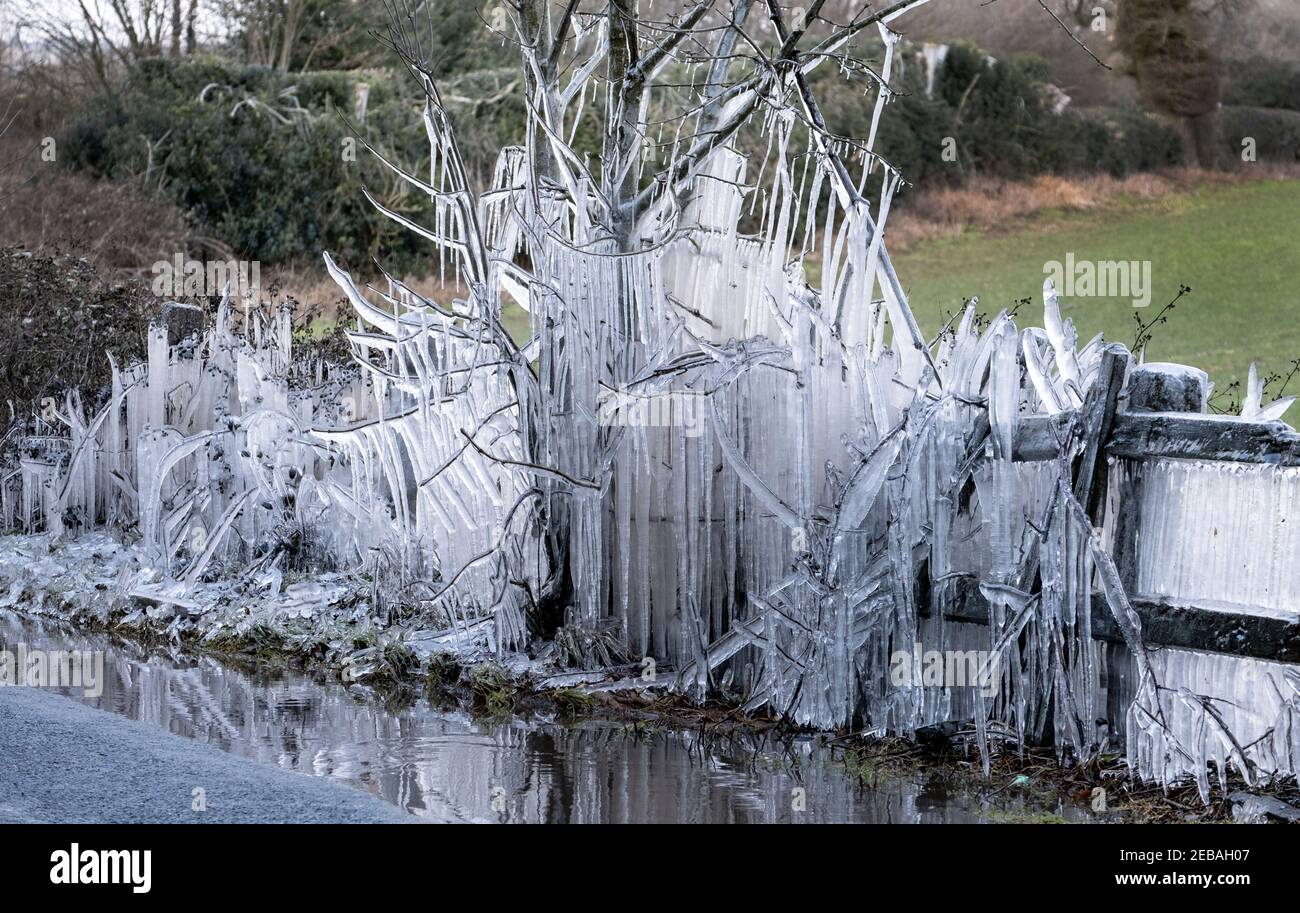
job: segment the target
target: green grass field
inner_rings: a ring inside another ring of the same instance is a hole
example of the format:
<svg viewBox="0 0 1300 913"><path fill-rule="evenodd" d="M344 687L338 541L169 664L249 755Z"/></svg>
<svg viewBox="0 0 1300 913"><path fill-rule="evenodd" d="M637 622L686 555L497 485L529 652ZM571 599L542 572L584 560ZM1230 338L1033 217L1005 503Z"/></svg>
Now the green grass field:
<svg viewBox="0 0 1300 913"><path fill-rule="evenodd" d="M1193 289L1153 332L1146 359L1191 364L1209 371L1219 390L1235 379L1243 383L1251 361L1258 361L1261 373L1287 373L1300 349L1300 180L1254 182L1178 195L1156 203L1120 200L1102 210L1083 213L1044 213L1008 231L926 242L893 257L917 318L928 332L937 332L965 298L978 294L981 310L991 315L1027 296L1033 304L1021 308L1019 325L1041 324L1041 291L1045 264L1072 252L1077 260L1151 260L1151 306L1135 310L1130 299L1062 298L1063 314L1074 320L1082 342L1103 331L1108 339L1132 345L1136 333L1135 312L1147 321L1186 284ZM1296 378L1287 393L1300 392L1300 378ZM1289 414L1294 421L1300 405Z"/></svg>

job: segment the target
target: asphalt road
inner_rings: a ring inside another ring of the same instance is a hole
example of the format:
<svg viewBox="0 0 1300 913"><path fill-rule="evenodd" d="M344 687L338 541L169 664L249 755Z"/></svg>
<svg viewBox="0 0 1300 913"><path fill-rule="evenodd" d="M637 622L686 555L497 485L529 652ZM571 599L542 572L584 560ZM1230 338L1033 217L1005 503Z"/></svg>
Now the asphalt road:
<svg viewBox="0 0 1300 913"><path fill-rule="evenodd" d="M418 820L387 802L351 787L233 756L214 746L177 736L152 726L89 707L57 694L28 687L0 687L0 823L403 823ZM206 811L195 811L195 788L203 789Z"/></svg>

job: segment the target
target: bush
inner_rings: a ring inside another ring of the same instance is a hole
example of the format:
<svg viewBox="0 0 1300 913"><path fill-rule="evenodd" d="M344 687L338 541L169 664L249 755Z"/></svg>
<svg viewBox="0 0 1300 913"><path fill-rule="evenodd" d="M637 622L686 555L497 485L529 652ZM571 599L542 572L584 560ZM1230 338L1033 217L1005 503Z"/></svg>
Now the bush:
<svg viewBox="0 0 1300 913"><path fill-rule="evenodd" d="M1277 108L1241 107L1226 107L1222 108L1222 122L1225 145L1233 159L1239 159L1243 150L1243 138L1254 138L1257 160L1272 160L1288 162L1300 161L1300 111L1288 110Z"/></svg>
<svg viewBox="0 0 1300 913"><path fill-rule="evenodd" d="M924 67L908 64L894 86L897 93L880 124L877 151L900 169L907 181L918 184L957 184L973 173L1021 181L1045 173L1108 173L1116 177L1178 164L1181 159L1181 141L1178 132L1134 108L1054 112L1046 81L1049 69L1045 61L1031 54L994 58L970 44L953 44L937 73L932 97L926 97ZM864 137L869 129L873 96L864 96L860 85L848 85L827 67L816 84L830 129L837 134ZM945 137L956 141L957 162L943 160L943 152Z"/></svg>
<svg viewBox="0 0 1300 913"><path fill-rule="evenodd" d="M952 109L955 137L966 162L973 170L1001 177L1014 178L1026 177L1045 170L1063 170L1068 164L1057 139L1057 125L1043 93L1037 86L1039 70L1035 59L1023 57L991 59L982 51L969 44L959 44L951 47L940 69L935 92Z"/></svg>
<svg viewBox="0 0 1300 913"><path fill-rule="evenodd" d="M1221 99L1224 106L1263 108L1277 108L1300 112L1300 66L1292 61L1282 61L1257 55L1234 63L1225 75L1225 83Z"/></svg>
<svg viewBox="0 0 1300 913"><path fill-rule="evenodd" d="M429 216L429 202L390 173L356 142L354 161L344 155L355 85L362 78L346 73L301 74L291 77L262 68L233 68L212 59L150 60L137 67L120 93L93 99L61 138L65 164L116 180L139 178L163 191L194 216L203 229L226 242L241 258L271 263L316 257L325 248L355 265L381 253L394 271L407 271L428 254L427 245L374 210L360 192L364 184L389 207L420 220ZM363 135L394 160L419 173L428 163L427 139L419 125L419 100L384 75L363 77L372 86Z"/></svg>
<svg viewBox="0 0 1300 913"><path fill-rule="evenodd" d="M159 314L158 303L143 283L106 283L85 260L66 256L38 255L11 248L0 250L0 299L6 303L0 311L0 404L4 409L0 432L14 419L25 422L45 397L55 397L58 410L63 410L62 394L69 388L79 389L86 398L88 410L105 400L111 374L106 352L111 353L122 366L144 357L149 320Z"/></svg>
<svg viewBox="0 0 1300 913"><path fill-rule="evenodd" d="M950 181L959 179L952 164L941 161L944 137L954 134L952 109L940 98L926 98L919 75L908 72L908 78L894 85L899 92L885 109L879 124L876 151L902 172L906 181L917 182L932 180ZM874 92L867 93L861 80L848 82L832 67L826 66L815 71L814 87L830 130L837 135L862 139L868 137L875 100Z"/></svg>
<svg viewBox="0 0 1300 913"><path fill-rule="evenodd" d="M1074 129L1082 147L1082 158L1076 158L1069 170L1105 172L1115 177L1124 177L1131 173L1175 166L1181 163L1183 157L1181 136L1176 130L1135 108L1113 108L1087 112L1065 112L1074 122Z"/></svg>
<svg viewBox="0 0 1300 913"><path fill-rule="evenodd" d="M384 265L395 273L429 273L431 246L374 210L360 191L365 184L386 206L427 223L431 204L367 154L358 142L354 162L342 155L358 82L370 86L364 135L394 161L419 174L428 169L427 139L420 124L421 96L405 73L364 71L285 74L258 67L235 67L212 57L149 61L138 65L121 91L92 100L62 136L63 163L116 180L137 179L160 189L192 216L202 231L225 242L240 258L272 263L314 259L326 248L353 268L383 253ZM1019 180L1042 174L1104 171L1117 176L1179 162L1178 134L1135 110L1054 113L1043 59L1028 54L994 59L969 43L952 46L936 77L934 97L925 96L924 72L909 49L902 52L895 96L880 123L876 149L913 183L955 184L974 173ZM474 61L485 68L453 77L446 97L457 99L452 115L471 176L481 184L490 175L499 147L520 141L525 109L517 91L508 89L515 72L490 68L497 58L487 51ZM867 137L875 95L861 77L849 83L830 65L812 76L831 130L842 137ZM578 153L598 162L601 140L596 118L588 117L575 142ZM735 140L761 162L768 144L753 128ZM958 161L944 161L945 138L955 139ZM447 67L467 64L448 56Z"/></svg>

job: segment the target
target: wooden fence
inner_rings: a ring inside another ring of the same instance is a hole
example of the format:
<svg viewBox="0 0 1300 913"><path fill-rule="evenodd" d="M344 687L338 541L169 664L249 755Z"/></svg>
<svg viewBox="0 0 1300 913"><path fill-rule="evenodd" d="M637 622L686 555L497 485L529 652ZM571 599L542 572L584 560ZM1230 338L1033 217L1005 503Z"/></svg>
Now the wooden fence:
<svg viewBox="0 0 1300 913"><path fill-rule="evenodd" d="M1300 586L1300 435L1280 421L1260 422L1187 410L1206 407L1205 375L1168 366L1139 367L1129 373L1123 346L1108 348L1101 375L1084 406L1084 451L1075 467L1075 492L1097 526L1110 536L1111 551L1132 604L1141 617L1144 639L1151 644L1300 664L1300 605L1294 598ZM1069 416L1026 416L1020 422L1013 458L1020 461L1055 460L1068 429ZM987 623L988 607L974 578L965 578L944 614L954 620ZM1122 644L1122 635L1101 593L1092 594L1092 633L1099 640ZM1173 498L1151 488L1163 473L1196 482ZM1199 577L1201 581L1171 593L1167 581ZM1216 492L1216 470L1232 469ZM1217 507L1225 515L1222 521L1203 515ZM1236 586L1235 596L1208 591ZM1173 501L1172 515L1167 517L1161 501ZM1196 525L1187 522L1190 514L1202 515ZM1207 580L1220 565L1224 573Z"/></svg>

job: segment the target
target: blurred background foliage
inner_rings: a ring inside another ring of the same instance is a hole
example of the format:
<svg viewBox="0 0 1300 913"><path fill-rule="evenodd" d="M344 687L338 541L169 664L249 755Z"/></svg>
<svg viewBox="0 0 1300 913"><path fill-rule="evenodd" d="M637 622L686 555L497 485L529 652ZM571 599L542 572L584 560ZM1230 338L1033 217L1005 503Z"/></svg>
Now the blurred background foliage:
<svg viewBox="0 0 1300 913"><path fill-rule="evenodd" d="M386 268L416 275L429 272L426 245L372 209L360 192L363 185L389 208L419 219L429 206L365 151L357 136L416 173L429 167L417 86L382 45L391 6L355 0L175 0L142 6L130 39L112 43L113 21L89 36L80 24L19 15L0 22L12 32L0 61L8 93L24 103L17 133L54 135L61 171L125 186L180 215L190 227L191 245L269 264L308 264L327 248L351 266L366 264L382 252ZM956 187L978 176L1027 181L1041 175L1126 175L1187 162L1194 133L1180 128L1178 117L1147 103L1122 64L1108 71L1090 59L1030 0L1005 0L993 6L958 0L935 0L904 20L891 104L881 124L877 149L917 187ZM475 181L486 183L501 145L522 141L524 114L515 49L488 27L492 3L438 2L422 31ZM1222 92L1221 154L1236 156L1242 135L1254 136L1261 158L1295 161L1300 155L1300 68L1293 55L1215 53L1212 83ZM1124 60L1115 30L1091 32L1089 17L1098 9L1157 21L1161 6L1196 6L1190 0L1099 0L1095 3L1056 0L1062 20L1104 60ZM862 138L869 132L874 88L825 65L814 78L832 132ZM1224 0L1232 7L1252 4L1264 25L1252 32L1235 19L1196 18L1200 32L1245 47L1263 31L1285 34L1295 16L1268 26L1273 0ZM575 142L580 152L599 160L598 117L589 117ZM943 42L943 61L929 74L922 57L927 43ZM831 0L824 13L831 21L849 18L851 2ZM761 156L766 143L757 127L738 144ZM0 242L29 243L21 220ZM43 241L51 223L48 214L40 226Z"/></svg>

